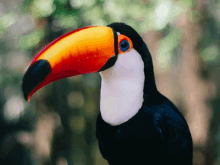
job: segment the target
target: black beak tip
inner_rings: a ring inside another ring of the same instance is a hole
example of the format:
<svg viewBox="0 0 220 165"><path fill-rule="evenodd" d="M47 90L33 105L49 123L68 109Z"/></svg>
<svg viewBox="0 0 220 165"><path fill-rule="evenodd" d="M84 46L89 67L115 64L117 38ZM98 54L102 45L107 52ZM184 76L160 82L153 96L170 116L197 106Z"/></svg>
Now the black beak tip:
<svg viewBox="0 0 220 165"><path fill-rule="evenodd" d="M25 88L25 84L23 80L22 87L22 89L25 100L28 101L28 95L29 91L28 93L27 88Z"/></svg>
<svg viewBox="0 0 220 165"><path fill-rule="evenodd" d="M23 78L22 88L23 94L25 99L28 100L28 96L34 88L46 78L51 71L52 70L50 65L48 61L46 60L39 60L29 67L25 74Z"/></svg>

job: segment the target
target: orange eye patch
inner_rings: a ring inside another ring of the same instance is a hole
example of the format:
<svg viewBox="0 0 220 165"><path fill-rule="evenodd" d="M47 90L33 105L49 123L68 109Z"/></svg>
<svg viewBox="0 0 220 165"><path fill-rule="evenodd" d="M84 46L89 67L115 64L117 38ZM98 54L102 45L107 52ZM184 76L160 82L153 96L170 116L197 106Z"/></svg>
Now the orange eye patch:
<svg viewBox="0 0 220 165"><path fill-rule="evenodd" d="M133 47L132 41L127 36L120 34L118 36L118 52L119 54L124 53L130 51Z"/></svg>

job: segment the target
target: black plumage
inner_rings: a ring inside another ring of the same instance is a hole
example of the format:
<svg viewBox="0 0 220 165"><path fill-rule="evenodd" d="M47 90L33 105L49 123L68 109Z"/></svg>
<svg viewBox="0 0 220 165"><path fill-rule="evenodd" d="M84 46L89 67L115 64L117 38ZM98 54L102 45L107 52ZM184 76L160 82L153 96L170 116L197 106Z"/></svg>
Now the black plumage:
<svg viewBox="0 0 220 165"><path fill-rule="evenodd" d="M138 113L126 122L116 126L112 126L104 121L99 113L97 121L97 136L101 153L105 159L109 162L110 165L139 165L137 164L156 165L166 164L173 165L192 165L192 138L187 124L184 118L172 102L165 97L157 90L154 76L152 59L149 51L145 43L136 31L129 26L123 23L115 23L108 25L116 31L127 36L132 40L134 49L140 54L144 64L144 69L145 79L143 97L145 98L142 106Z"/></svg>

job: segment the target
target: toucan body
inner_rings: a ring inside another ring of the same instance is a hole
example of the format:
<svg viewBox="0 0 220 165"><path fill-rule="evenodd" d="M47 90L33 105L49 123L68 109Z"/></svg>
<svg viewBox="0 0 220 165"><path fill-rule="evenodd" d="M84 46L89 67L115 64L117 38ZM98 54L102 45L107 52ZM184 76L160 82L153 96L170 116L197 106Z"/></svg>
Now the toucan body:
<svg viewBox="0 0 220 165"><path fill-rule="evenodd" d="M141 107L136 115L126 122L122 124L116 126L112 126L107 123L102 119L101 114L98 116L97 123L97 135L99 142L99 147L103 157L108 160L110 165L122 165L142 164L146 164L159 165L163 164L176 165L192 165L192 144L190 140L191 138L188 128L184 120L177 110L175 106L167 99L161 96L164 102L158 105L149 104L145 104Z"/></svg>
<svg viewBox="0 0 220 165"><path fill-rule="evenodd" d="M146 45L138 33L131 27L123 23L113 23L107 26L103 26L87 27L75 30L60 37L48 45L34 57L30 66L24 76L22 87L24 93L24 97L28 100L37 90L50 83L63 78L83 74L99 72L102 78L101 87L100 113L97 119L97 136L100 150L103 157L108 161L110 165L120 165L149 164L159 165L163 164L176 165L192 165L192 140L188 125L182 115L171 101L164 96L157 90L154 76L152 59L149 51Z"/></svg>

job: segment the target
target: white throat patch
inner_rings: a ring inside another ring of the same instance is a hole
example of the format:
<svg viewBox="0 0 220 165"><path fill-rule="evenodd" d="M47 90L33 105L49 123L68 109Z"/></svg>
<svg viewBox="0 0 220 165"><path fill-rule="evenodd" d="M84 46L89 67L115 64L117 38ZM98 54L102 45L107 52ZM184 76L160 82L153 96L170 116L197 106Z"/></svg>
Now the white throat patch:
<svg viewBox="0 0 220 165"><path fill-rule="evenodd" d="M127 121L135 115L141 107L143 102L143 98L144 76L144 64L140 55L135 49L131 49L129 52L117 55L119 56L114 66L104 71L100 72L102 78L101 87L101 99L100 103L101 115L104 121L112 125L119 125Z"/></svg>

